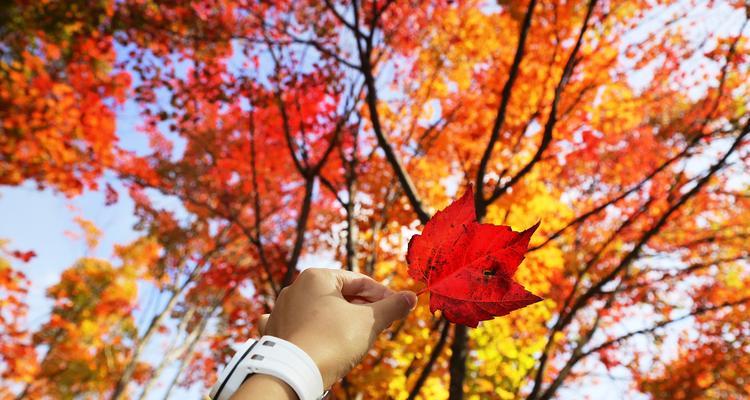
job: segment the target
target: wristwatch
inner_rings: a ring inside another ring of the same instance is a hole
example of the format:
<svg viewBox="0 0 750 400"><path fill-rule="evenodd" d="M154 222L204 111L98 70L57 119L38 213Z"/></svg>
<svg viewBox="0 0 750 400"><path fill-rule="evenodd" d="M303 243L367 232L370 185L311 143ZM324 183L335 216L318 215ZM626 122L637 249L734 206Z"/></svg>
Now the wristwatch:
<svg viewBox="0 0 750 400"><path fill-rule="evenodd" d="M239 388L249 375L258 374L269 375L281 380L290 386L301 400L322 400L329 392L324 391L322 377L318 368L311 358L300 348L288 341L266 334L259 339L250 339L241 346L220 374L216 384L212 387L209 396L212 400L228 400Z"/></svg>

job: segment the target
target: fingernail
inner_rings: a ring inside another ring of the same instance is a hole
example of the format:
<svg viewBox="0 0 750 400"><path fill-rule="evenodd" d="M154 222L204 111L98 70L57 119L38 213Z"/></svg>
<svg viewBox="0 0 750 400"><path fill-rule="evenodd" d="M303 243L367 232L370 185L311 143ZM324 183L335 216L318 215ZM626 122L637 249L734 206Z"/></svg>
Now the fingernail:
<svg viewBox="0 0 750 400"><path fill-rule="evenodd" d="M401 295L409 306L409 309L413 309L416 305L417 301L417 297L416 296L413 292L409 291L405 291L401 292Z"/></svg>

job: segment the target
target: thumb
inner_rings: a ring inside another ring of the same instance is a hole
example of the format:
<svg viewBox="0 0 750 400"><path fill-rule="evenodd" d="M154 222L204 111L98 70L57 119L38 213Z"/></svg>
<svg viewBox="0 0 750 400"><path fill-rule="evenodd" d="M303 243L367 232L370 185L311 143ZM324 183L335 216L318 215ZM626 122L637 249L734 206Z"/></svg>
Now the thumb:
<svg viewBox="0 0 750 400"><path fill-rule="evenodd" d="M264 336L266 327L270 314L264 314L259 318L258 323L259 331L262 336L263 334Z"/></svg>
<svg viewBox="0 0 750 400"><path fill-rule="evenodd" d="M381 300L370 304L374 308L375 325L379 332L384 330L393 322L399 319L406 317L412 309L416 306L417 300L415 293L408 291L394 293Z"/></svg>

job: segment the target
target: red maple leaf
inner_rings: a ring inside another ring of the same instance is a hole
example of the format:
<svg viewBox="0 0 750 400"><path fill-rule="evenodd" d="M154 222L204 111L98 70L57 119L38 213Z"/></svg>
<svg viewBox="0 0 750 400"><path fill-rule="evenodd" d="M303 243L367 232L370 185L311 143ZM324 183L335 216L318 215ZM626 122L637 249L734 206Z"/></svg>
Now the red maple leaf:
<svg viewBox="0 0 750 400"><path fill-rule="evenodd" d="M410 276L416 280L425 283L430 295L430 311L442 310L446 319L454 323L476 327L479 321L488 320L542 300L526 290L512 279L527 250L529 241L539 223L522 232L513 232L510 227L477 223L473 192L470 187L462 197L432 217L425 226L421 234L415 235L410 239L407 255Z"/></svg>

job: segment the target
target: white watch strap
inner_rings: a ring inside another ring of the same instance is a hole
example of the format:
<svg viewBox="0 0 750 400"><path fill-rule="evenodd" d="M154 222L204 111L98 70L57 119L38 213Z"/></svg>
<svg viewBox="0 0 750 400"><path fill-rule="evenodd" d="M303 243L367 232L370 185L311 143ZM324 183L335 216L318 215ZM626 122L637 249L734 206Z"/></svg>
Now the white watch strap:
<svg viewBox="0 0 750 400"><path fill-rule="evenodd" d="M239 363L247 357L258 341L254 339L249 339L239 347L227 366L222 370L216 383L212 388L208 396L214 400L226 400L230 398L232 394L238 390L240 385L244 382L246 375L239 367Z"/></svg>
<svg viewBox="0 0 750 400"><path fill-rule="evenodd" d="M285 340L272 336L266 335L257 340L250 339L240 347L227 366L221 373L217 382L211 390L210 397L214 400L228 400L249 375L257 373L274 376L288 384L295 392L300 400L313 400L322 398L325 394L321 375L317 367L311 358L297 346Z"/></svg>

